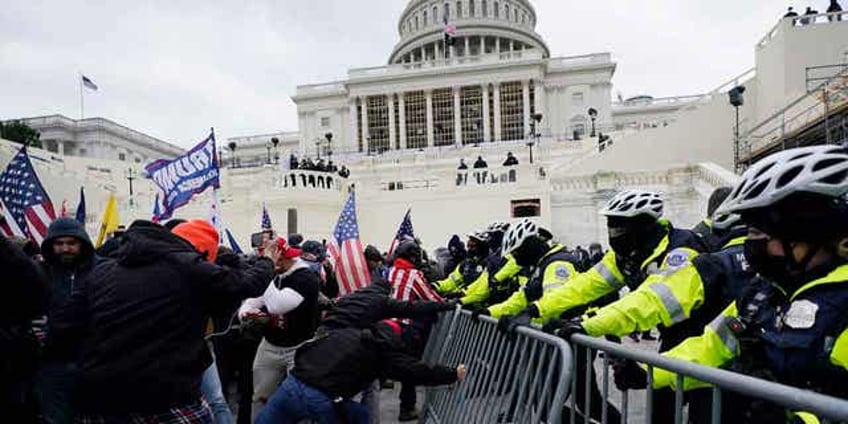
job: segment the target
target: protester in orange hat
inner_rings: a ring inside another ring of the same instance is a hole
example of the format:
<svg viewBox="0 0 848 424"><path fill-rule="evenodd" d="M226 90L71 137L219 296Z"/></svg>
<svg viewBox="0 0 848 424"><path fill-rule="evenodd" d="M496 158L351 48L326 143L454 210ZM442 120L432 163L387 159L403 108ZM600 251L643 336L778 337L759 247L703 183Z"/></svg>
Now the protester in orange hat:
<svg viewBox="0 0 848 424"><path fill-rule="evenodd" d="M172 233L188 241L208 261L214 263L217 255L220 238L218 231L208 221L201 219L194 219L178 225L172 229Z"/></svg>

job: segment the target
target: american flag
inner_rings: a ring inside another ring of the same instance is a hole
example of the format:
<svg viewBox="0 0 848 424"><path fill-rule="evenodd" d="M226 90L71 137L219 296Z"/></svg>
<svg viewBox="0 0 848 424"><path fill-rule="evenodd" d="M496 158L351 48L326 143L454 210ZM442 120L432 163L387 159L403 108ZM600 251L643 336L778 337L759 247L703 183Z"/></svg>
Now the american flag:
<svg viewBox="0 0 848 424"><path fill-rule="evenodd" d="M340 296L351 293L370 284L370 274L367 267L360 238L355 206L355 193L352 192L344 206L334 231L334 239L328 243L328 251L335 264L335 270L340 286Z"/></svg>
<svg viewBox="0 0 848 424"><path fill-rule="evenodd" d="M6 222L2 227L7 236L22 236L32 239L38 243L42 242L46 235L48 226L56 217L53 205L37 176L24 146L14 157L0 177L0 199L5 206L4 211Z"/></svg>
<svg viewBox="0 0 848 424"><path fill-rule="evenodd" d="M264 230L270 230L272 229L272 225L268 211L263 201L263 205L261 221L261 229Z"/></svg>
<svg viewBox="0 0 848 424"><path fill-rule="evenodd" d="M395 249L402 241L409 240L415 240L414 232L411 220L411 210L408 210L405 215L403 220L395 236L390 245L388 252L388 256L391 257Z"/></svg>
<svg viewBox="0 0 848 424"><path fill-rule="evenodd" d="M445 2L443 17L444 27L444 32L448 35L453 36L457 33L457 28L454 24L450 23L450 12L449 14L450 7L449 2Z"/></svg>

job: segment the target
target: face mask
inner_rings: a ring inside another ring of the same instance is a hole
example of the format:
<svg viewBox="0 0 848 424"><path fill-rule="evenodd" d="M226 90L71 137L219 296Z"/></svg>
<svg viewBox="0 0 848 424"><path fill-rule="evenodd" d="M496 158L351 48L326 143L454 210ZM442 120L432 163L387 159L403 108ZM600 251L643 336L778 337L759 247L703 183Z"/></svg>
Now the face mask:
<svg viewBox="0 0 848 424"><path fill-rule="evenodd" d="M769 240L765 238L751 239L745 239L744 246L744 254L747 261L752 268L763 277L772 281L778 282L788 276L790 269L785 256L773 256L768 253L768 244Z"/></svg>
<svg viewBox="0 0 848 424"><path fill-rule="evenodd" d="M542 257L544 256L548 249L547 245L539 239L535 237L526 240L523 244L512 253L518 265L524 267L535 266Z"/></svg>

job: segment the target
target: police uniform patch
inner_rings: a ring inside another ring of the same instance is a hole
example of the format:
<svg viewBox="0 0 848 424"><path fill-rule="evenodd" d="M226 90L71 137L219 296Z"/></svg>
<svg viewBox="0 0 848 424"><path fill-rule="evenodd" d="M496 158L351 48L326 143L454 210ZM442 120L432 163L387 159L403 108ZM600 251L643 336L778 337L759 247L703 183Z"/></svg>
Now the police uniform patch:
<svg viewBox="0 0 848 424"><path fill-rule="evenodd" d="M668 256L666 260L666 267L670 269L677 269L681 267L687 263L689 259L689 255L685 252L679 251L672 251Z"/></svg>
<svg viewBox="0 0 848 424"><path fill-rule="evenodd" d="M557 277L562 279L566 279L570 276L570 272L567 266L563 265L558 265L555 272Z"/></svg>
<svg viewBox="0 0 848 424"><path fill-rule="evenodd" d="M808 300L800 300L791 303L789 310L786 313L783 319L784 324L790 328L799 329L809 329L815 324L817 312L819 308L817 304Z"/></svg>
<svg viewBox="0 0 848 424"><path fill-rule="evenodd" d="M482 265L478 265L476 268L476 272L479 273L480 273L484 270L483 269Z"/></svg>

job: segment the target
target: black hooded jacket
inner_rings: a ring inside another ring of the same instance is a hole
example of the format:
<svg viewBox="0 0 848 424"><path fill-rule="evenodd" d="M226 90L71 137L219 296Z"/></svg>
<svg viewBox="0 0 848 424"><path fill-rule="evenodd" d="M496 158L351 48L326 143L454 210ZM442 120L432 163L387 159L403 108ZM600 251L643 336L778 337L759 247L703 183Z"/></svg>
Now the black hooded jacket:
<svg viewBox="0 0 848 424"><path fill-rule="evenodd" d="M454 383L457 379L456 370L442 366L430 366L410 355L399 337L392 334L386 325L377 325L365 329L351 328L318 331L314 339L297 350L293 375L304 383L323 392L332 398L342 397L347 399L355 395L376 379L381 377L401 380L418 385L432 386Z"/></svg>
<svg viewBox="0 0 848 424"><path fill-rule="evenodd" d="M96 255L94 247L82 224L71 218L59 218L51 223L46 236L41 245L41 251L44 259L43 266L48 284L48 294L46 308L42 313L48 317L48 323L57 320L56 313L69 302L71 294L78 282L84 279L94 267L104 259ZM53 244L55 240L64 237L72 237L78 239L82 245L79 259L72 265L63 264L54 252ZM52 338L48 331L48 338L42 355L47 359L72 360L73 352L68 352L61 354L53 348Z"/></svg>
<svg viewBox="0 0 848 424"><path fill-rule="evenodd" d="M79 346L80 356L78 363L80 373L78 390L81 412L102 414L153 413L197 402L200 397L199 385L202 372L212 363L202 335L209 316L236 304L242 299L261 295L274 275L271 260L262 258L249 268L226 268L207 262L188 242L153 223L139 222L130 227L115 260L104 261L96 266L72 295L71 301L52 330L61 346Z"/></svg>
<svg viewBox="0 0 848 424"><path fill-rule="evenodd" d="M395 300L391 295L391 288L388 282L380 281L338 299L335 306L322 321L321 326L325 328L344 328L348 327L361 328L366 328L384 319L391 318L421 318L433 316L440 311L451 310L456 307L452 303L419 301L413 302L406 302Z"/></svg>

